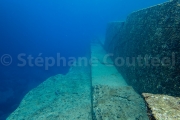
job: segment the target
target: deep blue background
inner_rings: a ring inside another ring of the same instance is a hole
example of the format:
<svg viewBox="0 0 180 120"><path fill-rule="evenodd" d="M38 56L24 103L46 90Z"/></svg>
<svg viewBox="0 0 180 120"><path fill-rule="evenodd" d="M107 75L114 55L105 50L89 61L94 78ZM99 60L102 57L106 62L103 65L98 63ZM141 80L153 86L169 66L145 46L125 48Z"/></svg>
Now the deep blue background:
<svg viewBox="0 0 180 120"><path fill-rule="evenodd" d="M10 54L13 58L13 62L11 66L5 67L0 63L0 98L3 100L0 100L0 119L3 119L18 106L19 103L23 96L31 89L36 86L49 77L56 74L66 74L69 68L68 66L64 67L57 67L55 66L49 69L48 71L41 67L31 67L27 66L23 67L17 67L18 60L17 59L17 55L21 53L26 53L27 55L31 55L35 57L42 53L44 57L56 56L57 53L60 53L64 58L73 57L84 56L88 52L90 40L98 38L103 38L105 33L107 23L111 21L122 21L126 19L127 15L133 11L167 1L168 0L98 0L63 0L65 1L57 0L0 0L0 57L4 54Z"/></svg>

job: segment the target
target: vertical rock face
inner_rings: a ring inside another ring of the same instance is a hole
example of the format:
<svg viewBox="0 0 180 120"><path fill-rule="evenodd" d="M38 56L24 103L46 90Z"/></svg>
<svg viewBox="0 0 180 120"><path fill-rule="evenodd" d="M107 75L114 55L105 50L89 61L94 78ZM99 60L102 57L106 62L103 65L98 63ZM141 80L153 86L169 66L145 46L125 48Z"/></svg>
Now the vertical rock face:
<svg viewBox="0 0 180 120"><path fill-rule="evenodd" d="M137 11L129 15L126 22L113 22L108 25L105 44L105 48L108 52L113 54L112 58L116 66L128 83L131 85L139 92L163 93L178 96L180 96L180 59L179 61L180 55L180 8L178 0L172 0L174 1L164 3L162 4L145 9Z"/></svg>
<svg viewBox="0 0 180 120"><path fill-rule="evenodd" d="M122 30L124 29L122 29L124 25L124 22L113 22L109 24L108 25L107 29L106 40L104 46L107 51L113 51L113 49L118 45L114 44L115 43L119 42L116 40L119 40L122 35Z"/></svg>

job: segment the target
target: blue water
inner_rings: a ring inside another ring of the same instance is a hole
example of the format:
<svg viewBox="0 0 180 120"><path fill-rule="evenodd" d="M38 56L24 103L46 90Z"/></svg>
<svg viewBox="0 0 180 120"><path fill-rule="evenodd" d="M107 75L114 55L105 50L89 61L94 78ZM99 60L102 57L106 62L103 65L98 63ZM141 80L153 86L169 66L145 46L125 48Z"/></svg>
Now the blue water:
<svg viewBox="0 0 180 120"><path fill-rule="evenodd" d="M23 66L19 67L18 65L23 63L18 59L18 55L25 55L21 58L27 60L29 55L35 58L39 56L43 58L50 57L56 58L58 52L63 57L67 58L67 62L69 57L78 57L85 56L89 50L90 41L98 37L104 37L107 23L111 21L122 21L126 19L127 15L134 11L164 2L168 0L150 0L152 1L140 0L136 1L132 0L69 0L61 1L59 0L0 0L0 58L5 54L12 56L12 62L9 66L4 66L1 60L0 67L0 120L6 118L10 113L14 111L25 94L30 90L38 85L49 77L58 74L66 74L69 69L69 65L61 66L53 65L47 69L43 66L31 65L27 63ZM11 62L11 58L7 58L4 62ZM32 60L32 64L34 64L35 60Z"/></svg>

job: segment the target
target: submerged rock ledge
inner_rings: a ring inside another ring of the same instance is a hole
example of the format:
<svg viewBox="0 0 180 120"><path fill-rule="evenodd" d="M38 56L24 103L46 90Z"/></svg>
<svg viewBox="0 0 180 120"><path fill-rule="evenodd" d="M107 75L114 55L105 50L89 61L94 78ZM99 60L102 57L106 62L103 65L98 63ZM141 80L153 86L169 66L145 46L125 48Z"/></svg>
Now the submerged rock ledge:
<svg viewBox="0 0 180 120"><path fill-rule="evenodd" d="M58 74L60 75L53 76L49 78L37 87L29 92L23 99L20 104L18 108L6 119L9 120L90 120L92 119L91 112L91 89L90 72L90 68L88 67L72 67L68 74L64 75Z"/></svg>
<svg viewBox="0 0 180 120"><path fill-rule="evenodd" d="M155 94L143 93L143 95L146 101L149 108L150 109L149 116L153 117L157 120L180 120L180 97L174 97L166 95Z"/></svg>
<svg viewBox="0 0 180 120"><path fill-rule="evenodd" d="M98 59L98 60L91 63L97 63L93 66L91 66L92 86L92 94L93 102L92 100L93 115L93 119L91 120L148 120L148 117L146 111L145 103L142 97L138 94L135 91L132 87L127 85L126 81L124 79L113 64L105 64L102 62L103 58L106 54L106 53L101 44L100 44L95 43L91 44L91 55L94 59L94 57ZM112 63L112 61L110 58L105 60L108 63Z"/></svg>

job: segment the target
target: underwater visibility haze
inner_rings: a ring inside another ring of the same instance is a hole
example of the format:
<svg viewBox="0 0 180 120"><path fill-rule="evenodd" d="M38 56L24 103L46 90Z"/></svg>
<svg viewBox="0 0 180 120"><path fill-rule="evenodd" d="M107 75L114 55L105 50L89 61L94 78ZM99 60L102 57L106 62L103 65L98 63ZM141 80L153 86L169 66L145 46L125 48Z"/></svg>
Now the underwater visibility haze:
<svg viewBox="0 0 180 120"><path fill-rule="evenodd" d="M90 44L93 39L104 39L107 25L110 21L125 21L127 16L134 11L152 6L160 3L167 2L167 0L63 0L65 1L57 0L0 0L0 56L1 60L0 67L0 120L6 119L18 106L25 94L50 77L59 74L67 74L69 70L70 66L66 65L61 65L59 66L55 65L51 66L46 69L44 65L42 66L31 65L35 63L35 58L40 57L44 59L48 57L56 58L57 54L68 59L70 57L81 57L86 56L90 49ZM32 57L32 63L25 63L27 64L21 67L17 65L23 63L23 61L18 59L20 54L22 58L27 60L29 55ZM6 66L7 62L13 62ZM5 57L5 59L1 58Z"/></svg>

